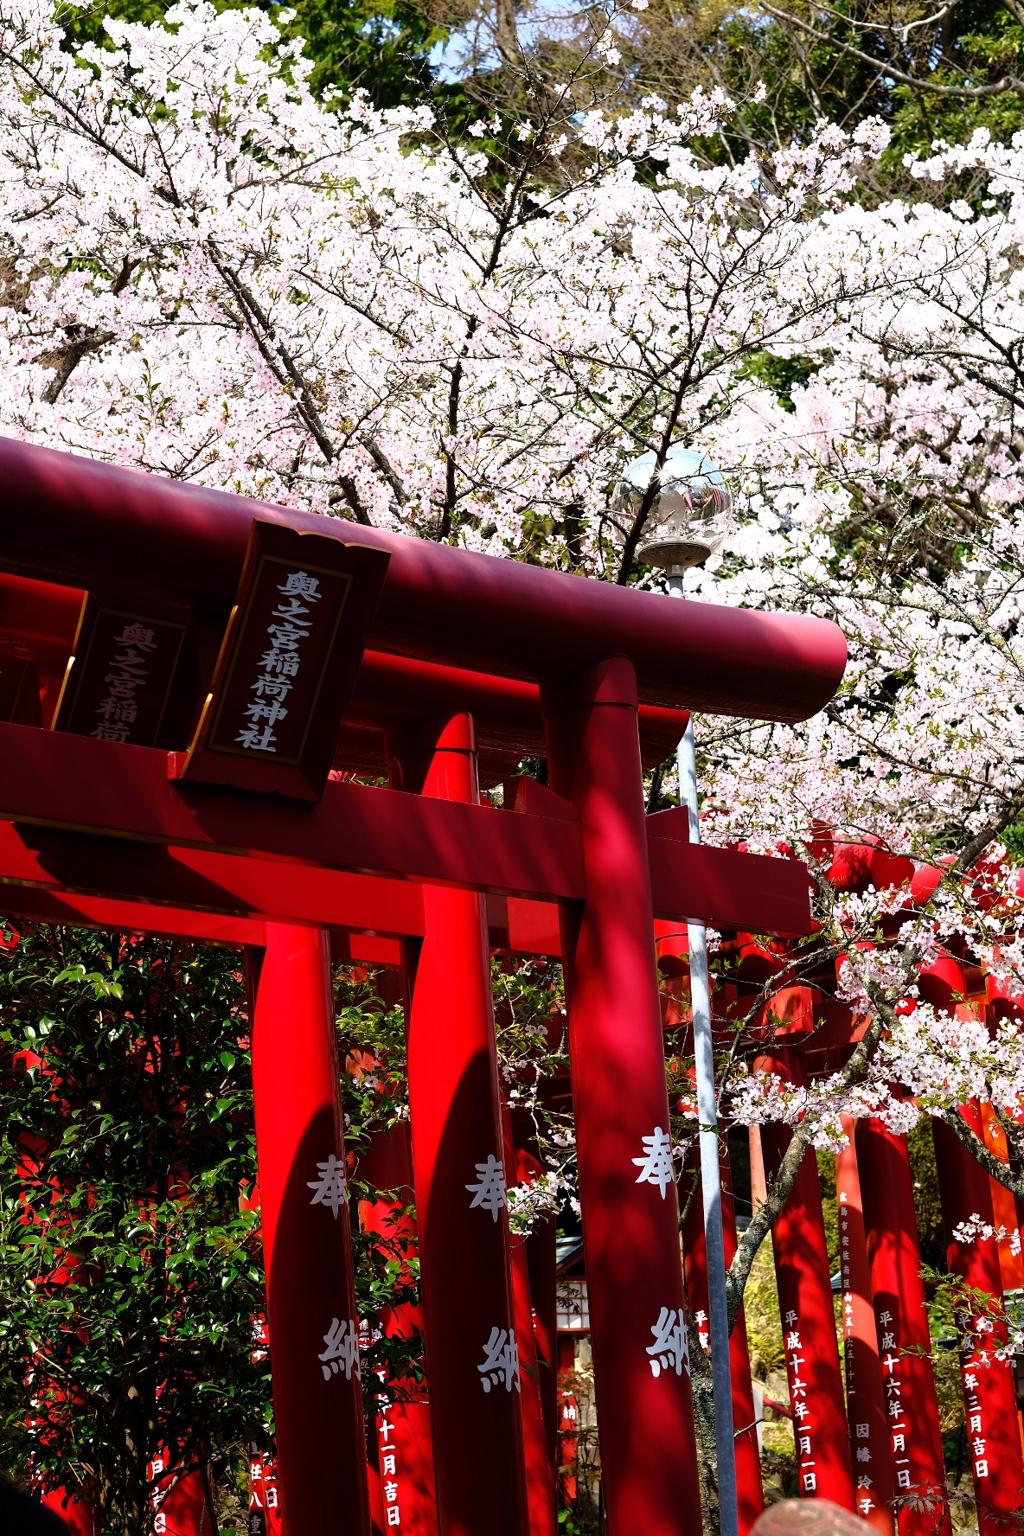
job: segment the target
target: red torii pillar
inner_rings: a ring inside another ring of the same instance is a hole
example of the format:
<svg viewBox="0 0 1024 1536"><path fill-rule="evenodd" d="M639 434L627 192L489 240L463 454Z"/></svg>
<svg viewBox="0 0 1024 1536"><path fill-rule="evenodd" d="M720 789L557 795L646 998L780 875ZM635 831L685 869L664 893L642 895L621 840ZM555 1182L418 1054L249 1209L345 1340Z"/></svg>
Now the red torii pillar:
<svg viewBox="0 0 1024 1536"><path fill-rule="evenodd" d="M399 1527L418 1536L437 1536L437 1516L427 1383L410 1380L389 1383L398 1389L398 1399L371 1415L376 1437L376 1459L371 1461L371 1512L375 1536ZM412 1197L413 1180L409 1125L401 1121L388 1129L374 1132L367 1153L359 1161L359 1177L375 1190L375 1198L359 1201L360 1228L365 1232L379 1234L386 1259L411 1259L416 1253L416 1229L405 1209ZM421 1309L410 1302L384 1312L378 1320L381 1328L388 1337L409 1337L422 1327Z"/></svg>
<svg viewBox="0 0 1024 1536"><path fill-rule="evenodd" d="M851 1510L855 1507L847 1424L819 1181L814 1149L807 1148L790 1194L772 1230L772 1237L796 1447L799 1496L826 1498ZM792 1136L788 1128L780 1124L767 1124L760 1127L766 1174L775 1177ZM786 1050L759 1057L756 1066L794 1082L802 1081L802 1068Z"/></svg>
<svg viewBox="0 0 1024 1536"><path fill-rule="evenodd" d="M989 1177L989 1188L993 1213L993 1225L997 1231L1002 1228L1005 1235L995 1238L1003 1292L1024 1288L1024 1256L1020 1244L1020 1221L1016 1196L1000 1181ZM1009 1159L1006 1136L991 1104L986 1102L980 1105L983 1138L987 1147L1005 1164Z"/></svg>
<svg viewBox="0 0 1024 1536"><path fill-rule="evenodd" d="M530 1536L556 1536L555 1463L549 1452L541 1388L541 1369L535 1326L526 1236L521 1233L511 1233L510 1252L516 1334L520 1350L521 1378L520 1400ZM502 1104L505 1165L518 1181L520 1159L515 1148L511 1117L507 1103Z"/></svg>
<svg viewBox="0 0 1024 1536"><path fill-rule="evenodd" d="M744 1313L741 1307L730 1336L730 1366L732 1383L739 1536L746 1536L764 1507L756 1413ZM700 1156L695 1150L687 1159L685 1176L696 1181L696 1190L687 1203L682 1225L684 1274L687 1295L702 1347L707 1351L710 1336L706 1238L700 1188ZM724 1260L727 1267L731 1263L737 1249L737 1233L730 1163L727 1148L723 1145L720 1166ZM656 947L659 961L668 956L688 964L688 942L686 928L661 920L655 920ZM675 1006L665 1020L665 1027L676 1026Z"/></svg>
<svg viewBox="0 0 1024 1536"><path fill-rule="evenodd" d="M757 1430L757 1423L744 1314L741 1307L730 1336L730 1362L734 1417L739 1536L746 1536L764 1508ZM683 1221L684 1273L690 1308L698 1327L698 1336L705 1350L709 1339L707 1257L702 1203L699 1194L699 1159L687 1163L687 1170L697 1181L697 1193L689 1202ZM730 1265L737 1249L737 1233L730 1167L727 1153L721 1159L722 1220L725 1264Z"/></svg>
<svg viewBox="0 0 1024 1536"><path fill-rule="evenodd" d="M340 1527L353 1536L370 1536L364 1423L342 1117L328 938L324 930L268 922L252 1027L252 1068L280 1499L285 1528L296 1536L335 1536Z"/></svg>
<svg viewBox="0 0 1024 1536"><path fill-rule="evenodd" d="M565 912L563 942L581 1201L604 1494L608 1536L693 1536L701 1526L675 1185L672 1170L663 1035L655 963L654 934L637 720L637 677L629 660L613 656L561 687L544 689L550 786L579 808L588 897L577 912Z"/></svg>
<svg viewBox="0 0 1024 1536"><path fill-rule="evenodd" d="M511 1277L502 1125L490 985L488 936L482 898L475 892L437 886L423 887L425 933L411 984L408 1038L410 1116L440 1536L528 1536L520 1402L521 1382ZM422 794L476 803L479 793L472 717L461 713L439 722L429 746ZM400 757L407 784L419 777L422 755L414 746Z"/></svg>
<svg viewBox="0 0 1024 1536"><path fill-rule="evenodd" d="M856 1121L843 1116L843 1128L850 1141L837 1155L836 1171L842 1289L842 1317L848 1412L857 1512L883 1536L894 1536L893 1502L895 1486L869 1271L858 1165L854 1143Z"/></svg>
<svg viewBox="0 0 1024 1536"><path fill-rule="evenodd" d="M930 1356L930 1343L906 1136L893 1134L876 1118L858 1122L856 1144L873 1301L878 1332L892 1459L896 1481L897 1520L900 1536L950 1536L951 1524L945 1489L945 1471L937 1398Z"/></svg>
<svg viewBox="0 0 1024 1536"><path fill-rule="evenodd" d="M559 1455L558 1431L561 1417L558 1404L557 1269L557 1222L554 1214L538 1218L525 1242L532 1317L542 1411L548 1456L552 1470L552 1488L555 1489ZM529 1147L516 1146L516 1166L518 1182L531 1181L545 1170Z"/></svg>
<svg viewBox="0 0 1024 1536"><path fill-rule="evenodd" d="M966 1303L957 1325L966 1342L961 1352L961 1371L967 1434L981 1536L997 1536L1012 1527L1024 1501L1024 1474L1011 1363L996 1358L995 1351L1006 1344L1006 1328L1001 1319ZM958 1240L954 1229L976 1217L991 1227L993 1222L989 1177L947 1125L933 1117L933 1131L950 1272L959 1275L970 1288L991 1295L998 1304L1002 1299L999 1258L994 1237L979 1235L965 1243ZM962 1107L963 1118L981 1136L982 1118L977 1102Z"/></svg>

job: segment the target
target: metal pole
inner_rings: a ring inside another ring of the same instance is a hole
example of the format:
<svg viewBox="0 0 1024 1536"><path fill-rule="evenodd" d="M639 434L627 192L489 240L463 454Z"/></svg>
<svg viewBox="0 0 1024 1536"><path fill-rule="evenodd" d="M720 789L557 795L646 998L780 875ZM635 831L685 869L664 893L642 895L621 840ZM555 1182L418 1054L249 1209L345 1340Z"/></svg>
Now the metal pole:
<svg viewBox="0 0 1024 1536"><path fill-rule="evenodd" d="M739 1536L731 1371L722 1212L719 1139L706 932L704 924L691 922L687 924L704 1217L721 1536ZM693 725L691 720L677 748L680 803L686 803L689 815L690 842L700 843L700 834ZM684 572L669 571L669 589L674 596L683 597Z"/></svg>

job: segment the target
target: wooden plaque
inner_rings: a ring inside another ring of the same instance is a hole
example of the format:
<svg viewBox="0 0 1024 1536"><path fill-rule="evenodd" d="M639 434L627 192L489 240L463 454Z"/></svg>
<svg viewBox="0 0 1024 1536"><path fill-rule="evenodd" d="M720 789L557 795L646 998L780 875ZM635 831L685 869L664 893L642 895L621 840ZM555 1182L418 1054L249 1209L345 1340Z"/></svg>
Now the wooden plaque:
<svg viewBox="0 0 1024 1536"><path fill-rule="evenodd" d="M36 661L9 648L0 648L0 718L3 722L39 726L42 722L42 715L38 672Z"/></svg>
<svg viewBox="0 0 1024 1536"><path fill-rule="evenodd" d="M251 791L314 801L321 795L331 765L342 714L348 702L362 657L365 631L376 610L389 558L386 552L257 520L254 524L238 594L201 719L182 774L187 780L231 785Z"/></svg>
<svg viewBox="0 0 1024 1536"><path fill-rule="evenodd" d="M135 745L157 746L167 717L187 632L187 623L157 618L104 605L90 597L85 604L73 655L69 663L54 720L54 729Z"/></svg>

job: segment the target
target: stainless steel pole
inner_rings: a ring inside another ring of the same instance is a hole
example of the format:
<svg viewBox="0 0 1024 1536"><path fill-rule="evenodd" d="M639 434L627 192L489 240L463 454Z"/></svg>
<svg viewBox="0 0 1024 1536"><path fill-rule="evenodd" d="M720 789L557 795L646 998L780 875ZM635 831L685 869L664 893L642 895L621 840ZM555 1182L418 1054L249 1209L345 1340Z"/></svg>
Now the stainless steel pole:
<svg viewBox="0 0 1024 1536"><path fill-rule="evenodd" d="M709 974L705 925L691 922L687 925L705 1237L721 1536L739 1536L731 1372L722 1211L717 1100L712 1035ZM677 749L680 803L688 807L690 842L700 843L694 736L692 719ZM669 584L672 595L683 597L683 572L669 571Z"/></svg>

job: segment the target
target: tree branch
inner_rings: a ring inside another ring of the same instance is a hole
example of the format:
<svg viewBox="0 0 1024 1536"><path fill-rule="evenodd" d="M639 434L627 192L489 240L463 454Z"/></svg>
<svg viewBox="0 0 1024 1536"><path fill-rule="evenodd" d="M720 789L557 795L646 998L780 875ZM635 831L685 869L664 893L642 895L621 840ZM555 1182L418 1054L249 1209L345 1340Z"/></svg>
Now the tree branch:
<svg viewBox="0 0 1024 1536"><path fill-rule="evenodd" d="M810 1141L810 1133L804 1121L792 1129L791 1139L765 1200L754 1214L749 1226L742 1236L726 1275L730 1332L742 1305L743 1292L756 1255L791 1193L796 1177ZM867 990L875 1008L869 1025L840 1075L843 1085L850 1086L862 1079L885 1026L885 1015L891 1012L880 988L869 981Z"/></svg>
<svg viewBox="0 0 1024 1536"><path fill-rule="evenodd" d="M1024 1178L1014 1174L1009 1164L997 1156L973 1130L956 1108L944 1110L940 1117L953 1131L978 1163L994 1178L1018 1197L1024 1198Z"/></svg>
<svg viewBox="0 0 1024 1536"><path fill-rule="evenodd" d="M838 49L875 69L880 74L897 83L959 99L977 99L1013 91L1024 96L1024 82L1008 75L994 83L973 87L955 87L930 82L908 74L817 28L797 17L774 7L766 0L762 0L763 9L776 18L798 28L818 40Z"/></svg>

